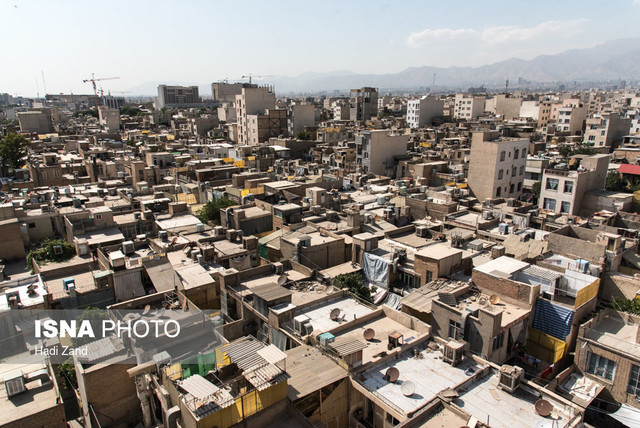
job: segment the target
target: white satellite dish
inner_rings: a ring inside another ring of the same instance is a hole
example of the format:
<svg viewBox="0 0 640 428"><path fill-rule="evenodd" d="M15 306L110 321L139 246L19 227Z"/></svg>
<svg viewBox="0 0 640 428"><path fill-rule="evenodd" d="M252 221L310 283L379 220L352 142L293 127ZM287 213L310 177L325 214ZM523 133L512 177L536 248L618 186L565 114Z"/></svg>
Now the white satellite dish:
<svg viewBox="0 0 640 428"><path fill-rule="evenodd" d="M279 276L277 281L278 285L283 286L287 281L287 276L283 274Z"/></svg>
<svg viewBox="0 0 640 428"><path fill-rule="evenodd" d="M415 391L415 385L412 381L407 381L402 383L401 388L401 392L402 392L404 396L411 396Z"/></svg>

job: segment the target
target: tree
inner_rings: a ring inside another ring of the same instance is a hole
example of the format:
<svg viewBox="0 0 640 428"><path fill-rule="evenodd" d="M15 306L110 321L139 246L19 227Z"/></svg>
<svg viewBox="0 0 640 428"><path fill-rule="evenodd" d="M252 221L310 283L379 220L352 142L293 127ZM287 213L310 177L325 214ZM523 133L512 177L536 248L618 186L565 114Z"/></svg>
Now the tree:
<svg viewBox="0 0 640 428"><path fill-rule="evenodd" d="M0 140L0 156L2 159L2 165L7 166L12 170L19 169L25 162L24 158L27 153L28 140L24 136L13 133L11 133Z"/></svg>
<svg viewBox="0 0 640 428"><path fill-rule="evenodd" d="M636 298L637 299L628 299L616 297L613 297L611 304L611 307L615 310L632 314L640 316L640 299Z"/></svg>
<svg viewBox="0 0 640 428"><path fill-rule="evenodd" d="M219 198L208 202L201 208L197 215L201 222L205 224L212 220L216 224L220 224L220 209L226 208L237 204L227 198Z"/></svg>
<svg viewBox="0 0 640 428"><path fill-rule="evenodd" d="M378 289L375 287L370 288L366 285L362 273L356 272L347 274L341 274L335 277L333 281L334 286L341 288L348 288L350 292L363 299L370 302L371 300L371 295Z"/></svg>
<svg viewBox="0 0 640 428"><path fill-rule="evenodd" d="M305 129L303 129L296 134L296 139L300 140L309 141L314 140L315 136L312 132Z"/></svg>
<svg viewBox="0 0 640 428"><path fill-rule="evenodd" d="M625 184L623 179L620 173L614 171L607 174L605 188L609 191L621 191L625 189Z"/></svg>
<svg viewBox="0 0 640 428"><path fill-rule="evenodd" d="M537 201L539 198L541 191L541 181L536 181L538 182L533 183L531 187L531 191Z"/></svg>

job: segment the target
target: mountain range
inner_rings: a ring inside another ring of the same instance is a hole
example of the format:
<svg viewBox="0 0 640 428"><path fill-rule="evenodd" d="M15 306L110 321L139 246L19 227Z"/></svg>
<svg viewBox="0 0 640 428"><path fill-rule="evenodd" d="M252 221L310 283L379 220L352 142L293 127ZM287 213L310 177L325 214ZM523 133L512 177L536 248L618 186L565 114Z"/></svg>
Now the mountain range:
<svg viewBox="0 0 640 428"><path fill-rule="evenodd" d="M436 77L436 89L465 89L471 86L504 87L506 79L510 79L513 87L520 77L532 86L566 82L609 82L619 80L640 80L640 38L629 38L610 41L591 48L570 50L554 55L541 55L530 60L525 60L514 58L478 67L435 67L429 66L411 67L397 73L381 74L359 74L348 71L339 71L323 73L307 72L294 77L282 76L261 80L260 83L274 85L278 94L295 93L315 93L325 91L343 91L364 86L378 87L382 90L416 90L433 86L434 73ZM129 89L129 93L138 95L157 95L157 85L165 82L148 82L142 85ZM210 83L199 84L201 95L207 97L211 92Z"/></svg>

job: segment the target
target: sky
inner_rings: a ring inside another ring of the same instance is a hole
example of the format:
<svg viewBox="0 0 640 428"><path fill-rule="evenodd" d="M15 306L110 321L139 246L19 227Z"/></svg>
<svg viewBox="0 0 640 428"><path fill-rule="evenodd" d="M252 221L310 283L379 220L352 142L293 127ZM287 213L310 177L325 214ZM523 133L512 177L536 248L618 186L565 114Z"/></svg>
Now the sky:
<svg viewBox="0 0 640 428"><path fill-rule="evenodd" d="M555 54L574 48L588 48L610 40L640 36L640 0L482 1L408 1L308 0L222 2L213 0L193 1L106 0L102 2L57 0L0 0L0 92L26 96L44 95L44 85L49 93L92 93L91 84L82 82L94 73L96 77L120 77L116 80L99 82L99 86L115 95L148 82L176 84L204 84L224 79L237 81L247 74L267 76L295 76L307 72L330 72L342 70L366 74L395 73L414 66L478 66L512 58L530 59L542 54ZM255 81L269 81L267 77Z"/></svg>

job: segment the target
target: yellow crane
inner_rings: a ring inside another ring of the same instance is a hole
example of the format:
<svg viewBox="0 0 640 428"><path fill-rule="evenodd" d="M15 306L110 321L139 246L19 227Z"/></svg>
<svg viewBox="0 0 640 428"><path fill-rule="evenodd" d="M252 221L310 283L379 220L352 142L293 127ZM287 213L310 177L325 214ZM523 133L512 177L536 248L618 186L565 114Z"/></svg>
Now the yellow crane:
<svg viewBox="0 0 640 428"><path fill-rule="evenodd" d="M94 92L94 96L96 111L98 108L98 98L97 87L96 82L100 81L109 80L114 80L119 79L119 77L99 78L95 78L95 76L93 72L92 75L90 79L83 79L83 83L91 82L93 87Z"/></svg>

